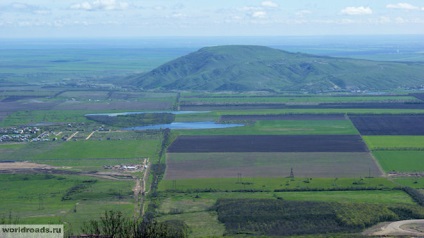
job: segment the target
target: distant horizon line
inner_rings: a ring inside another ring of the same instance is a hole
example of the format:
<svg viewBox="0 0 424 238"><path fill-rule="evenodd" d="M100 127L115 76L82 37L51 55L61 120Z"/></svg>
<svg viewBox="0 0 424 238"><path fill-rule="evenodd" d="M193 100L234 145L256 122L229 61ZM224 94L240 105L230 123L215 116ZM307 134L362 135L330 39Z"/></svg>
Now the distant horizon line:
<svg viewBox="0 0 424 238"><path fill-rule="evenodd" d="M395 34L389 33L391 34L349 34L315 35L257 35L259 36L251 35L213 35L209 36L201 35L186 35L182 36L174 35L163 36L159 35L155 36L101 36L97 37L93 36L72 37L56 36L50 37L46 36L34 37L0 37L0 40L46 40L53 39L51 40L82 39L112 39L154 39L161 38L159 39L172 38L281 38L285 37L294 38L302 38L317 37L321 38L332 37L385 37L389 36L396 37L407 36L416 37L420 36L424 37L424 33L420 34Z"/></svg>

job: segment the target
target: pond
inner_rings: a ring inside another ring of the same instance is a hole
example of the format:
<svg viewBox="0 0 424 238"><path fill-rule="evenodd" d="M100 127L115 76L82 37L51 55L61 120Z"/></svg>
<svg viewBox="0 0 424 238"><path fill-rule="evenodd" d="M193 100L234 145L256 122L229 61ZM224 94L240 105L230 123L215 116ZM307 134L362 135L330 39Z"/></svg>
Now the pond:
<svg viewBox="0 0 424 238"><path fill-rule="evenodd" d="M242 124L220 124L212 121L208 121L206 122L174 122L169 124L165 124L146 126L124 128L124 130L153 130L164 129L166 128L179 130L188 129L215 129L228 128L245 126Z"/></svg>

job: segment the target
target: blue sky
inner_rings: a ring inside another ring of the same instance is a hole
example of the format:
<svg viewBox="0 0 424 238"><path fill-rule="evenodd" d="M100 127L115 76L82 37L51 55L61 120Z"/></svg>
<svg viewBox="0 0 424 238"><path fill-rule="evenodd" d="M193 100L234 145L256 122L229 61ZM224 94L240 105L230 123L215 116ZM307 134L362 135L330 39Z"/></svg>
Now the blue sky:
<svg viewBox="0 0 424 238"><path fill-rule="evenodd" d="M296 36L311 35L361 35L402 34L424 34L424 0L416 0L284 0L215 0L209 1L201 0L46 0L0 0L0 38L24 38L45 37L49 38L68 37L82 38L87 37L135 37L158 36L279 36L292 35Z"/></svg>

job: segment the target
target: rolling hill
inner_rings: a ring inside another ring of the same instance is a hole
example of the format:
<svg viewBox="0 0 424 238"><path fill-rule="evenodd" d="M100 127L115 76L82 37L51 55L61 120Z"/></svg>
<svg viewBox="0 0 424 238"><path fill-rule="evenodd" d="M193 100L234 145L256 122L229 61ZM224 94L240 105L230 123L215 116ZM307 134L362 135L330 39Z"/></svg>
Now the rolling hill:
<svg viewBox="0 0 424 238"><path fill-rule="evenodd" d="M349 90L391 90L399 88L411 88L424 86L424 63L404 62L388 62L326 57L297 53L293 53L262 46L225 46L207 47L169 62L149 72L132 76L127 79L131 85L144 89L175 90L239 91L302 91L315 92Z"/></svg>

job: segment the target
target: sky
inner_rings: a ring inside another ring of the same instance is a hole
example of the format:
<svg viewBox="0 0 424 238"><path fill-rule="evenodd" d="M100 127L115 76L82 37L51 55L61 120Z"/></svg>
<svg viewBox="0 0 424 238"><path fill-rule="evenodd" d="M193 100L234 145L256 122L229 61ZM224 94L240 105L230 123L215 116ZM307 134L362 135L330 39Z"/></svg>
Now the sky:
<svg viewBox="0 0 424 238"><path fill-rule="evenodd" d="M373 35L424 34L424 0L418 0L266 0L133 0L0 0L0 38L60 38L139 37L176 36L288 36L331 35Z"/></svg>

